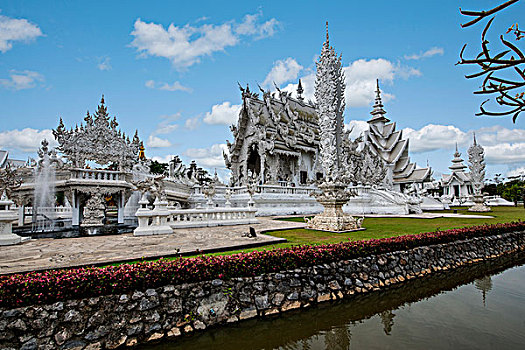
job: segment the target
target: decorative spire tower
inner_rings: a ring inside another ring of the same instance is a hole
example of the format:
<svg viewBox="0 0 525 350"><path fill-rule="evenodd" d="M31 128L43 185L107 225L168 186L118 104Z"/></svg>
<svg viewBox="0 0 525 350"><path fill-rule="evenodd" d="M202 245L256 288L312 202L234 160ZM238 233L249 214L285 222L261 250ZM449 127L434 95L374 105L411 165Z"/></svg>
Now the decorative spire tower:
<svg viewBox="0 0 525 350"><path fill-rule="evenodd" d="M452 172L461 172L463 171L468 167L463 164L463 159L461 158L461 154L458 150L458 146L456 142L456 148L452 162L453 164L448 168L452 170Z"/></svg>
<svg viewBox="0 0 525 350"><path fill-rule="evenodd" d="M387 112L383 109L383 107L379 85L379 81L380 80L376 79L376 89L375 94L376 92L375 102L373 106L373 110L370 113L372 116L371 120L368 121L369 123L373 122L382 121L387 124L390 120L384 116Z"/></svg>
<svg viewBox="0 0 525 350"><path fill-rule="evenodd" d="M470 146L468 150L469 160L469 165L470 175L474 191L473 199L474 205L468 211L483 212L491 211L490 207L485 206L483 196L481 191L484 185L485 169L484 151L483 147L477 144L476 138L474 132L473 141L473 145Z"/></svg>
<svg viewBox="0 0 525 350"><path fill-rule="evenodd" d="M343 135L344 121L343 113L345 108L344 92L345 90L344 75L341 62L341 56L338 57L333 47L329 46L328 23L326 21L326 40L323 45L319 60L316 64L317 68L315 84L315 96L317 103L316 111L319 117L320 133L321 140L320 145L321 160L323 168L325 172L325 176L328 181L339 181L342 173L341 158L341 147Z"/></svg>
<svg viewBox="0 0 525 350"><path fill-rule="evenodd" d="M342 163L342 148L344 119L343 114L345 107L344 92L345 88L344 77L341 61L341 56L337 56L333 47L329 46L328 21L326 26L326 40L323 45L319 60L316 64L317 68L315 84L315 96L317 104L316 111L319 118L320 138L320 158L322 167L325 173L323 180L318 187L323 192L316 195L316 200L324 206L324 211L307 222L307 227L312 229L339 232L360 229L360 221L343 213L342 206L349 200L352 195L348 190L348 184L345 180L345 167Z"/></svg>

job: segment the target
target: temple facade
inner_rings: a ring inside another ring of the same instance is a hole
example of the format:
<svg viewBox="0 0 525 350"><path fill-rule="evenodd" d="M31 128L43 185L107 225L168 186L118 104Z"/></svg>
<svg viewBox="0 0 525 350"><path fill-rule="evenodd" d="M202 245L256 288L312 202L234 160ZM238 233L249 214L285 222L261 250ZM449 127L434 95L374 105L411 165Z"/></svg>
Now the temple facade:
<svg viewBox="0 0 525 350"><path fill-rule="evenodd" d="M279 91L278 97L261 89L262 98L257 94L241 87L243 101L237 124L230 127L234 138L233 144L228 141L229 155L224 155L227 168L232 169L231 186L244 186L251 181L260 184L299 186L309 184L323 176L323 171L319 163L318 154L320 138L318 120L314 105L310 102L305 102L301 96L303 88L299 85L297 99L283 91Z"/></svg>
<svg viewBox="0 0 525 350"><path fill-rule="evenodd" d="M449 174L443 174L441 181L441 185L443 189L443 195L454 204L458 205L468 201L469 197L473 194L473 190L470 173L465 171L467 166L463 164L463 160L456 144L456 149L452 160L452 164L449 168L452 172Z"/></svg>
<svg viewBox="0 0 525 350"><path fill-rule="evenodd" d="M377 85L375 103L371 112L372 118L368 121L369 129L365 131L363 140L385 163L387 170L384 182L385 187L398 192L405 192L408 185L414 184L420 189L424 189L424 183L430 183L432 180L432 170L430 167L420 168L410 161L409 152L409 139L403 139L401 130L396 130L396 122L391 123L389 119L385 116L386 112L383 107L378 80Z"/></svg>
<svg viewBox="0 0 525 350"><path fill-rule="evenodd" d="M307 186L322 178L325 172L320 162L319 151L320 134L318 117L313 103L304 101L302 97L302 87L300 81L296 97L292 97L290 93L278 90L277 94L268 92L261 89L262 97L246 88L241 88L243 102L237 124L230 127L234 138L233 144L227 141L229 155L224 155L226 167L232 171L231 186L244 186L250 181L262 185ZM396 131L396 125L386 118L378 85L368 130L364 134L361 142L350 140L346 131L343 137L342 151L346 156L348 174L353 180L354 184L374 185L402 193L415 185L419 191L432 181L432 171L431 167L419 168L409 159L409 141L402 138L402 131ZM357 153L361 159L354 164L351 160Z"/></svg>

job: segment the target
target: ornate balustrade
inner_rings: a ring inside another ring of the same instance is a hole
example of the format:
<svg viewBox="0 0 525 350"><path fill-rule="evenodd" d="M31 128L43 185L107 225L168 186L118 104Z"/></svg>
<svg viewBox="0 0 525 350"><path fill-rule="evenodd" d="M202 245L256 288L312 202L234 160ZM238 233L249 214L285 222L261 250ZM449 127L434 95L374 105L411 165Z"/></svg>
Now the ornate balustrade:
<svg viewBox="0 0 525 350"><path fill-rule="evenodd" d="M258 192L262 194L279 194L300 195L309 195L317 189L314 187L304 187L284 186L281 184L277 185L258 185Z"/></svg>
<svg viewBox="0 0 525 350"><path fill-rule="evenodd" d="M39 207L38 209L38 213L54 219L59 218L71 218L72 214L72 208L70 207L59 206L57 207ZM33 214L33 207L25 207L24 210L26 216L32 216Z"/></svg>
<svg viewBox="0 0 525 350"><path fill-rule="evenodd" d="M254 208L207 208L185 209L169 209L170 214L168 217L168 224L173 228L206 227L245 224L254 224L258 222L255 216L257 210Z"/></svg>
<svg viewBox="0 0 525 350"><path fill-rule="evenodd" d="M167 221L169 214L167 207L168 203L165 201L161 201L157 198L154 204L154 209L148 209L148 201L143 197L138 203L142 206L137 210L136 214L138 221L138 226L134 231L134 236L142 236L164 234L169 234L173 232Z"/></svg>
<svg viewBox="0 0 525 350"><path fill-rule="evenodd" d="M83 169L78 168L74 169L71 169L71 179L81 180L100 181L125 181L125 173L120 171L105 170L99 169Z"/></svg>

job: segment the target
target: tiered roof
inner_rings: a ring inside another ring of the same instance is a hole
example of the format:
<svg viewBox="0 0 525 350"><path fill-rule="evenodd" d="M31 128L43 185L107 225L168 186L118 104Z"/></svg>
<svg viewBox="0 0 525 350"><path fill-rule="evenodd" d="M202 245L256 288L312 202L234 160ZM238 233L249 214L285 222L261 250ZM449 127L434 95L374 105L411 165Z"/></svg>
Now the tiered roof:
<svg viewBox="0 0 525 350"><path fill-rule="evenodd" d="M383 107L378 79L377 84L375 102L371 112L372 118L368 121L369 129L365 134L365 140L369 145L393 170L393 181L396 183L402 183L421 182L431 176L432 172L430 167L424 168L417 168L416 164L410 162L409 152L409 140L403 139L401 130L396 131L396 123L388 123L391 121L385 116L386 112Z"/></svg>
<svg viewBox="0 0 525 350"><path fill-rule="evenodd" d="M450 169L454 172L458 172L463 171L467 168L467 166L463 164L463 160L461 157L461 153L459 153L457 143L456 144L456 150L454 154L454 159L453 157L452 162L453 164L448 168Z"/></svg>
<svg viewBox="0 0 525 350"><path fill-rule="evenodd" d="M441 181L443 185L448 185L455 177L458 182L462 184L471 182L470 174L465 172L467 166L463 164L463 159L461 158L461 154L458 150L457 142L456 145L456 149L454 154L454 158L452 160L452 164L449 168L453 172L450 174L443 174Z"/></svg>
<svg viewBox="0 0 525 350"><path fill-rule="evenodd" d="M240 155L245 139L255 133L263 133L256 138L272 143L271 148L273 153L299 156L300 151L316 153L319 142L319 130L318 119L314 105L310 102L305 102L301 97L295 98L288 93L280 90L277 97L269 92L261 89L263 96L259 99L259 94L251 92L248 88L241 88L243 101L237 125L233 125L230 127L234 137L234 143L227 142L231 157L231 162L235 162Z"/></svg>

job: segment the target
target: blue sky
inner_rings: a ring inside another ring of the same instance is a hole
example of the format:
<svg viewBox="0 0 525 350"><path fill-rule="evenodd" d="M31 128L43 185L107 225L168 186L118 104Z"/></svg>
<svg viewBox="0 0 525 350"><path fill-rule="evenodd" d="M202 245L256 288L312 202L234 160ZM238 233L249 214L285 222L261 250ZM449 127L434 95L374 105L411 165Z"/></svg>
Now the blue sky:
<svg viewBox="0 0 525 350"><path fill-rule="evenodd" d="M81 122L87 110L94 111L103 93L111 115L116 115L122 129L128 133L138 130L147 147L147 155L161 160L178 153L187 162L194 159L209 169L222 167L222 151L226 139L232 139L227 125L235 120L240 98L237 82L256 88L257 82L269 89L275 81L281 88L291 89L300 77L307 92L312 91L314 63L325 37L325 21L329 21L331 42L343 58L347 80L347 101L346 122L354 126L354 135L361 131L369 115L375 78L380 78L388 117L411 138L412 158L423 167L428 160L437 175L448 170L456 141L465 157L472 133L476 131L481 144L486 147L489 174L525 171L525 115L513 124L509 118L475 118L482 98L471 94L481 82L465 80L464 74L472 72L472 68L455 66L462 44L470 43L467 52L477 55L481 26L461 30L462 19L458 8L476 9L493 7L499 1L369 1L321 2L297 1L262 3L239 1L218 2L138 1L119 2L99 1L3 1L0 8L0 148L9 150L13 157L24 158L34 156L39 140L48 135L62 116L67 127ZM492 33L492 38L525 14L524 4L519 3L498 15Z"/></svg>

